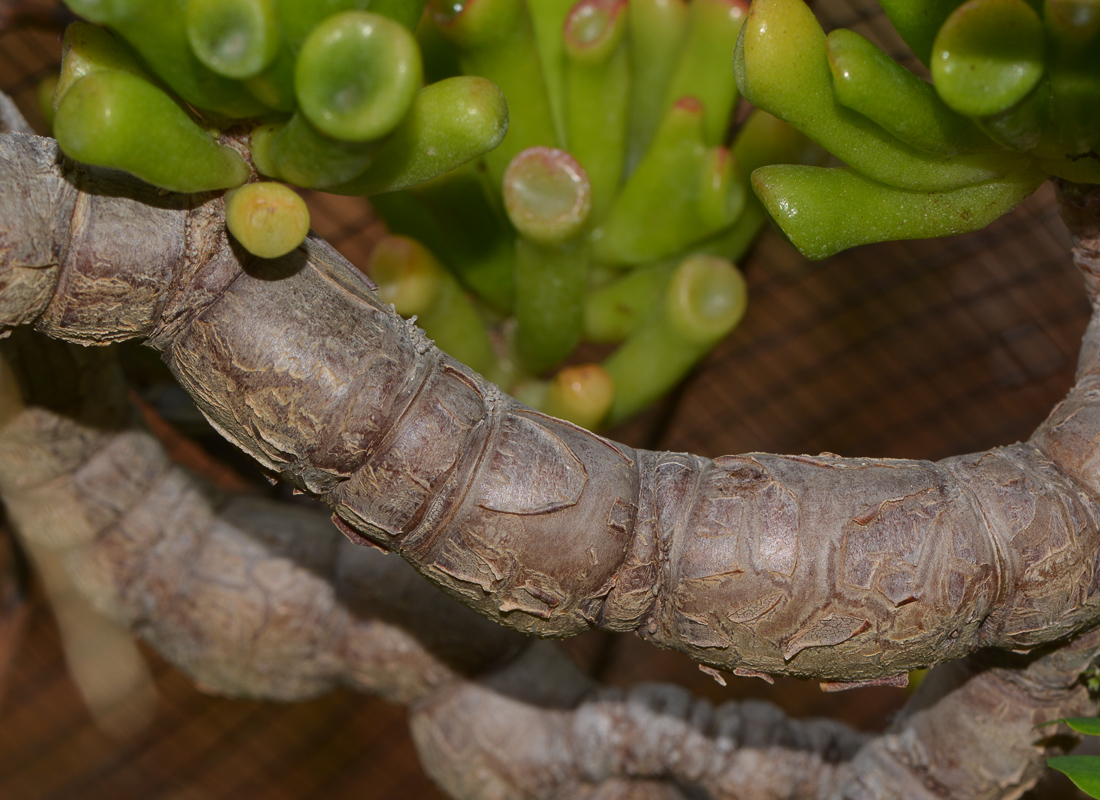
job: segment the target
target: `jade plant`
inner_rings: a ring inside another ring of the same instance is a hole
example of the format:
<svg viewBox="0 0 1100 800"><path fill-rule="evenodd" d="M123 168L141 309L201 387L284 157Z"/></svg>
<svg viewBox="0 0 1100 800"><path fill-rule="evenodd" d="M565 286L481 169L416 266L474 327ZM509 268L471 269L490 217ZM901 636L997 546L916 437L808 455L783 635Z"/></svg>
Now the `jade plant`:
<svg viewBox="0 0 1100 800"><path fill-rule="evenodd" d="M538 408L590 427L620 422L665 394L739 322L746 307L745 285L736 265L766 221L748 186L748 174L759 165L815 158L808 140L774 117L757 111L733 129L739 94L731 70L714 70L713 63L730 63L747 8L744 0L543 0L483 0L426 4L414 1L309 3L302 0L179 0L154 4L128 0L71 0L68 6L95 24L76 23L66 32L62 73L51 95L54 133L66 154L85 163L122 169L162 189L184 192L228 190L228 231L256 257L275 258L300 246L308 231L308 212L287 185L370 198L392 231L366 267L383 295L449 353ZM574 352L582 341L602 345L601 363L579 363Z"/></svg>
<svg viewBox="0 0 1100 800"><path fill-rule="evenodd" d="M282 205L281 191L227 184L234 194L181 195L61 159L51 140L7 133L0 140L0 324L86 345L140 339L158 352L218 431L327 511L224 501L171 465L145 433L126 429L118 376L99 365L43 371L67 379L62 394L34 407L44 357L4 347L0 491L23 535L61 554L80 590L214 689L287 700L346 683L413 703L413 734L432 775L455 797L835 798L1020 797L1066 738L1037 733L1037 724L1094 716L1100 640L1099 316L1085 333L1077 382L1027 441L938 461L749 453L716 458L632 449L526 407L432 346L420 328L398 317L385 296L418 298L426 318L476 282L408 239L392 239L376 257L378 273L412 266L413 279L370 287L325 243L312 239L282 258L251 258L222 228ZM844 31L826 35L800 0L757 0L743 24L731 71L748 98L834 153L847 167L758 166L751 186L800 248L816 257L859 242L963 232L999 214L1053 175L1093 311L1100 307L1100 178L1095 171L1096 3L981 1L883 4L933 80L926 86ZM452 174L423 192L453 199L464 217L435 217L420 196L391 195L412 219L469 225L466 247L510 245L517 310L520 273L574 268L582 250L625 272L595 290L616 311L637 295L657 296L666 329L638 347L656 360L673 333L699 343L710 331L687 325L672 306L719 295L724 278L708 249L689 244L674 276L622 256L670 246L657 223L710 224L721 204L697 186L695 218L666 207L633 233L610 224L620 206L650 211L629 188L650 171L652 148L694 125L705 99L673 97L640 152L626 146L618 194L602 202L579 150L533 142ZM550 646L499 631L555 638L596 630L631 632L739 677L813 677L827 690L906 683L910 670L933 667L891 729L877 736L784 716L766 705L710 707L669 686L605 693ZM297 168L342 173L374 146L349 141L310 161L303 117L263 119L251 148ZM490 34L518 23L502 13L461 43L496 42L489 50L450 53L488 73L502 53L517 60L504 77L523 76L552 40L494 41ZM134 75L121 54L108 69L90 70L62 94L57 118L80 87L119 101L116 136L131 134ZM397 553L423 576L484 617L467 627L377 562L367 544ZM183 176L234 175L234 160L171 123L158 135L193 158ZM516 352L562 346L554 327L526 328L516 312ZM472 225L485 209L508 218L514 237L484 240ZM502 209L464 202L471 183L500 180ZM567 70L544 85L551 129L573 79ZM410 165L434 156L406 145L412 138L379 140L379 153L401 141ZM507 287L487 262L470 261L486 287ZM142 154L92 139L90 148L121 160ZM215 145L248 153L228 123ZM631 327L630 315L598 314L598 325ZM585 218L604 202L607 216L585 237ZM706 149L702 161L724 176L721 150ZM444 17L457 26L482 0ZM550 387L554 403L568 404L568 387ZM874 81L845 85L866 66Z"/></svg>

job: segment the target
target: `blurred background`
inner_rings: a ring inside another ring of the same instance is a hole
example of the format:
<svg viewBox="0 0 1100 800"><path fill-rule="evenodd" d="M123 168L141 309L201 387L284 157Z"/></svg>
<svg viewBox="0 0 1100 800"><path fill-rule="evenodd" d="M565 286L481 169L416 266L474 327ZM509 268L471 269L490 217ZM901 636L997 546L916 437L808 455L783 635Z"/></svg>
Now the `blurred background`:
<svg viewBox="0 0 1100 800"><path fill-rule="evenodd" d="M981 233L944 240L868 246L823 262L807 262L770 230L742 264L751 290L746 319L672 398L609 435L632 445L708 455L758 451L935 459L1025 439L1070 386L1079 340L1089 313L1048 186L1019 209ZM400 707L342 690L306 704L280 705L215 698L199 692L190 681L143 646L157 689L155 712L147 728L111 738L95 727L69 677L52 613L6 532L0 532L0 799L151 798L162 800L357 798L364 800L443 798L419 768ZM866 731L882 730L908 695L904 689L883 688L824 695L814 683L779 678L772 687L759 680L729 677L724 688L681 655L658 651L633 637L591 635L569 643L576 658L606 684L624 686L640 681L674 681L716 702L752 695L773 701L794 716L834 716ZM61 31L50 27L52 4L0 2L0 81L32 123L41 130L36 94L40 80L57 70ZM355 264L362 265L383 230L363 200L310 195L314 228ZM212 435L187 401L142 354L129 353L128 362L141 393L165 418L249 475L249 466ZM874 1L838 0L814 4L827 29L850 26L896 53L902 48ZM1083 798L1069 783L1053 775L1029 798Z"/></svg>

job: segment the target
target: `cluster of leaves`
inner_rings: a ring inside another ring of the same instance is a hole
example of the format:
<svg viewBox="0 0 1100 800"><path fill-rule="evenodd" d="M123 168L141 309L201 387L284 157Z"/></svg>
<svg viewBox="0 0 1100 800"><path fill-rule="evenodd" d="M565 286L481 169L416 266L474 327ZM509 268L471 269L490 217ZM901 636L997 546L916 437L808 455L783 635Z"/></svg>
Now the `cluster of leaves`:
<svg viewBox="0 0 1100 800"><path fill-rule="evenodd" d="M375 198L375 207L393 230L410 238L382 243L369 270L398 311L416 320L441 347L534 406L589 427L621 421L665 394L739 322L745 307L745 286L735 266L767 219L748 186L748 174L759 165L807 158L810 142L768 114L753 114L730 142L731 123L739 96L729 65L748 8L745 0L480 0L456 3L433 0L419 34L430 76L438 78L462 72L484 76L500 85L509 103L510 128L502 144L481 161L409 191ZM618 345L600 362L560 368L582 341ZM480 316L505 323L491 326L505 342L474 325L453 325L453 320ZM409 240L421 242L443 262L441 267ZM457 285L472 289L477 307L473 310Z"/></svg>
<svg viewBox="0 0 1100 800"><path fill-rule="evenodd" d="M423 13L424 0L376 0L366 12L353 0L319 3L297 0L69 0L70 8L98 25L76 23L66 31L62 72L52 98L54 133L65 152L77 161L124 170L166 190L189 192L234 189L250 179L249 156L260 174L303 187L324 189L355 180L361 194L392 190L434 178L496 146L507 129L507 108L499 90L487 80L463 77L423 87L421 57L412 29ZM282 184L250 189L237 202L235 235L254 253L267 257L281 255L299 245L309 227L304 205Z"/></svg>
<svg viewBox="0 0 1100 800"><path fill-rule="evenodd" d="M1011 209L1051 176L1082 183L1100 183L1100 166L1095 148L1100 136L1100 3L1088 0L881 0L882 7L905 42L931 73L931 85L852 31L841 29L826 35L803 0L756 0L737 50L735 69L739 86L750 101L794 125L847 164L846 168L776 166L760 169L753 175L753 187L793 243L806 255L818 259L855 245L884 240L935 237L979 229Z"/></svg>
<svg viewBox="0 0 1100 800"><path fill-rule="evenodd" d="M756 113L729 139L738 93L729 65L748 8L745 0L474 0L434 3L425 11L425 0L66 0L71 9L92 22L72 25L66 35L62 76L53 95L55 135L65 153L82 162L125 170L158 187L181 192L227 190L227 227L246 248L260 257L277 257L297 247L308 232L308 211L289 185L370 198L395 235L383 241L368 269L396 310L417 321L441 348L540 408L590 427L620 421L662 396L740 320L746 303L744 281L734 265L764 225L766 214L749 189L748 176L758 165L812 158L808 140L769 114ZM560 368L582 340L620 345L600 363Z"/></svg>

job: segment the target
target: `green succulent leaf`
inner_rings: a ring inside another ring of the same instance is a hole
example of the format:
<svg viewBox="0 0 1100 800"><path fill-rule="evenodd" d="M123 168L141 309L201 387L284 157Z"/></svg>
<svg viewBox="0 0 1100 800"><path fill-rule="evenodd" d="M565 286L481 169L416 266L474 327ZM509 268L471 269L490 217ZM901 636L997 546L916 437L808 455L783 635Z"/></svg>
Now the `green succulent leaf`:
<svg viewBox="0 0 1100 800"><path fill-rule="evenodd" d="M1025 155L1004 151L946 158L919 151L899 140L866 117L841 105L834 94L824 31L803 0L756 0L744 25L735 56L734 69L741 92L754 105L788 122L859 172L882 183L918 192L947 191L995 179L1019 170L1029 162Z"/></svg>
<svg viewBox="0 0 1100 800"><path fill-rule="evenodd" d="M68 90L58 107L54 125L55 136L66 155L87 164L124 170L155 186L179 192L195 192L229 188L242 184L248 178L249 168L235 150L220 145L191 119L168 95L142 78L123 71L102 71L82 78Z"/></svg>
<svg viewBox="0 0 1100 800"><path fill-rule="evenodd" d="M980 229L1018 205L1045 180L1045 173L1032 169L994 180L945 192L914 192L875 182L851 170L793 165L775 165L757 169L752 176L753 188L771 215L800 252L812 259L821 259L857 245L883 241L941 237Z"/></svg>
<svg viewBox="0 0 1100 800"><path fill-rule="evenodd" d="M242 119L263 113L267 109L238 82L214 72L199 60L189 44L185 21L187 0L68 0L67 5L75 12L95 22L103 24L126 40L138 53L154 74L190 105L231 118Z"/></svg>
<svg viewBox="0 0 1100 800"><path fill-rule="evenodd" d="M321 132L334 138L356 142L375 140L391 132L405 116L421 84L422 68L418 46L411 32L391 19L367 12L347 11L328 18L313 30L302 45L295 68L295 89L302 112Z"/></svg>
<svg viewBox="0 0 1100 800"><path fill-rule="evenodd" d="M948 156L964 152L989 151L997 148L973 122L949 108L939 97L934 87L902 66L875 45L854 31L838 28L827 36L829 64L832 72L834 93L841 104L865 116L902 141L924 152Z"/></svg>
<svg viewBox="0 0 1100 800"><path fill-rule="evenodd" d="M206 66L219 74L238 79L250 77L259 73L273 61L279 49L281 38L274 0L189 0L185 15L186 31L193 52Z"/></svg>
<svg viewBox="0 0 1100 800"><path fill-rule="evenodd" d="M498 87L486 79L473 76L459 76L434 83L420 90L404 120L386 140L370 167L356 178L346 183L328 187L331 193L364 196L405 189L427 182L453 170L492 150L503 139L508 127L508 108Z"/></svg>

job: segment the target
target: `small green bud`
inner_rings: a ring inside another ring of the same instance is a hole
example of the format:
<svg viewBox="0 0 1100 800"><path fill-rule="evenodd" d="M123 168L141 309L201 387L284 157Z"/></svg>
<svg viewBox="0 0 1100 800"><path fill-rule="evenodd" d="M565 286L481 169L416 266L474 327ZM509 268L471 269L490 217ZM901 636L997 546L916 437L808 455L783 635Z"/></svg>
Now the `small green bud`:
<svg viewBox="0 0 1100 800"><path fill-rule="evenodd" d="M747 289L743 276L732 264L724 259L705 255L697 255L686 258L673 274L666 298L665 312L670 326L687 342L695 343L708 349L731 332L744 315L747 303Z"/></svg>
<svg viewBox="0 0 1100 800"><path fill-rule="evenodd" d="M594 429L601 423L611 407L614 395L614 381L602 365L589 363L564 367L550 380L544 407L545 413L567 420L587 429Z"/></svg>
<svg viewBox="0 0 1100 800"><path fill-rule="evenodd" d="M309 231L310 219L308 208L300 196L284 184L272 182L257 182L240 187L226 193L226 225L233 237L249 252L262 258L277 258L289 253L301 245Z"/></svg>
<svg viewBox="0 0 1100 800"><path fill-rule="evenodd" d="M591 190L586 173L569 153L554 148L534 147L523 151L512 160L504 174L503 193L505 209L511 222L522 235L542 244L557 244L576 238L587 225L591 204Z"/></svg>

